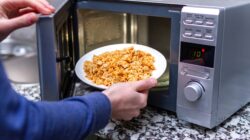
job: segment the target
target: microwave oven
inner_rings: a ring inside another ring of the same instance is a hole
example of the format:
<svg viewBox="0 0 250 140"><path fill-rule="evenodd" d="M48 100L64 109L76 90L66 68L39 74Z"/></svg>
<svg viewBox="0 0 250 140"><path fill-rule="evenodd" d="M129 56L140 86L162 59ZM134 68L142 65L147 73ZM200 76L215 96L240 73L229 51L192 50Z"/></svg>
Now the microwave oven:
<svg viewBox="0 0 250 140"><path fill-rule="evenodd" d="M41 94L42 100L59 100L67 97L74 96L75 85L79 84L90 90L97 90L79 81L74 72L74 67L78 59L86 53L101 46L119 43L136 43L149 46L161 52L167 59L168 67L163 76L158 79L158 85L150 91L148 102L149 105L176 112L178 118L204 127L211 128L218 125L250 101L250 20L250 1L246 0L206 0L202 1L196 0L118 0L108 0L104 1L98 0L50 0L50 2L56 9L55 13L47 16L41 15L37 24L37 40Z"/></svg>

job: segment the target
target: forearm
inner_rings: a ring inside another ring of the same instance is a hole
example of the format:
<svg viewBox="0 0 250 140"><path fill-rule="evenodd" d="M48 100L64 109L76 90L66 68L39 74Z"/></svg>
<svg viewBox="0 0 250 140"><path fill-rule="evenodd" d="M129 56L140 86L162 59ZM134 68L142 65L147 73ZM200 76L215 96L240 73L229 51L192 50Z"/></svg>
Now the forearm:
<svg viewBox="0 0 250 140"><path fill-rule="evenodd" d="M106 125L110 116L110 105L109 101L106 96L101 93L95 93L80 97L76 97L57 102L33 102L29 101L22 97L16 94L12 89L7 86L5 92L9 94L0 100L2 101L1 105L0 132L0 139L9 139L13 140L18 139L33 139L37 140L41 139L52 140L67 140L72 139L76 140L86 136L90 133L96 131L100 129Z"/></svg>
<svg viewBox="0 0 250 140"><path fill-rule="evenodd" d="M64 140L72 139L76 140L82 137L86 137L89 133L92 133L104 127L108 122L111 113L111 109L110 104L106 96L101 93L94 93L85 96L72 98L63 101L51 103L52 102L43 102L37 103L37 109L38 114L41 114L42 118L41 118L43 123L40 123L44 129L44 134L42 139L46 139L50 138L55 139L66 139ZM60 135L55 135L55 133L58 134Z"/></svg>

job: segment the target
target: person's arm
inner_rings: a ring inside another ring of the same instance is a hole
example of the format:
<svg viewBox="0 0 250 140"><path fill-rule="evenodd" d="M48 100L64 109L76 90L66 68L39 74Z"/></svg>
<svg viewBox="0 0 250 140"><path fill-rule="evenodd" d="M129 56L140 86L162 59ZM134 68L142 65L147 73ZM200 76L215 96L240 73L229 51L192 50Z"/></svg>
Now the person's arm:
<svg viewBox="0 0 250 140"><path fill-rule="evenodd" d="M94 93L87 95L79 97L75 97L60 101L56 102L32 102L17 94L12 88L4 72L2 65L0 63L0 125L0 139L8 139L12 140L21 139L29 140L27 139L40 140L67 140L72 139L76 140L82 137L86 137L89 133L92 133L102 128L107 124L110 117L111 111L111 106L108 98L102 93Z"/></svg>

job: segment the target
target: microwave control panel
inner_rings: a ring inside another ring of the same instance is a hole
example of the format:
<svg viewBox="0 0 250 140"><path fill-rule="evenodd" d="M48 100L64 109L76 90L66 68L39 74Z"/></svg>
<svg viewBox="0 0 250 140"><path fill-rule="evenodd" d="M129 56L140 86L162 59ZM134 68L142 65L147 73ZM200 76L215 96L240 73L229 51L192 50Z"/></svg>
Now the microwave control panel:
<svg viewBox="0 0 250 140"><path fill-rule="evenodd" d="M191 111L205 110L208 113L211 108L208 108L212 102L213 87L214 71L214 66L217 36L218 23L219 19L220 9L196 7L184 6L181 12L180 43L179 59L178 70L178 75L177 104L178 108L187 108Z"/></svg>
<svg viewBox="0 0 250 140"><path fill-rule="evenodd" d="M187 7L183 7L181 14L181 41L194 43L208 45L215 46L216 42L217 34L217 27L218 23L219 9L207 8L194 7L190 7L186 6Z"/></svg>
<svg viewBox="0 0 250 140"><path fill-rule="evenodd" d="M180 56L179 60L180 64L193 64L187 66L189 67L193 65L210 68L214 68L214 57L216 45L217 37L217 33L220 10L218 9L212 8L192 7L188 6L184 6L182 9L181 13L180 42L180 49L179 56Z"/></svg>

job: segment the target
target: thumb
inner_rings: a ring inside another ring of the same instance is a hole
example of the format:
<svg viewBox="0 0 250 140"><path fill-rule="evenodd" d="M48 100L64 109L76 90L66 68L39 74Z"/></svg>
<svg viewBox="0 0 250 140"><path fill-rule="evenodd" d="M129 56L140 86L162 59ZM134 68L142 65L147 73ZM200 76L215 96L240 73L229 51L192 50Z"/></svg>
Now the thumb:
<svg viewBox="0 0 250 140"><path fill-rule="evenodd" d="M149 79L138 81L133 84L136 90L139 91L143 91L148 90L155 86L156 86L157 82L157 80L153 78L149 78Z"/></svg>
<svg viewBox="0 0 250 140"><path fill-rule="evenodd" d="M16 29L23 27L29 26L35 23L38 19L37 15L34 13L28 13L23 15L7 20L6 22L5 29L9 29L10 31L10 32Z"/></svg>

